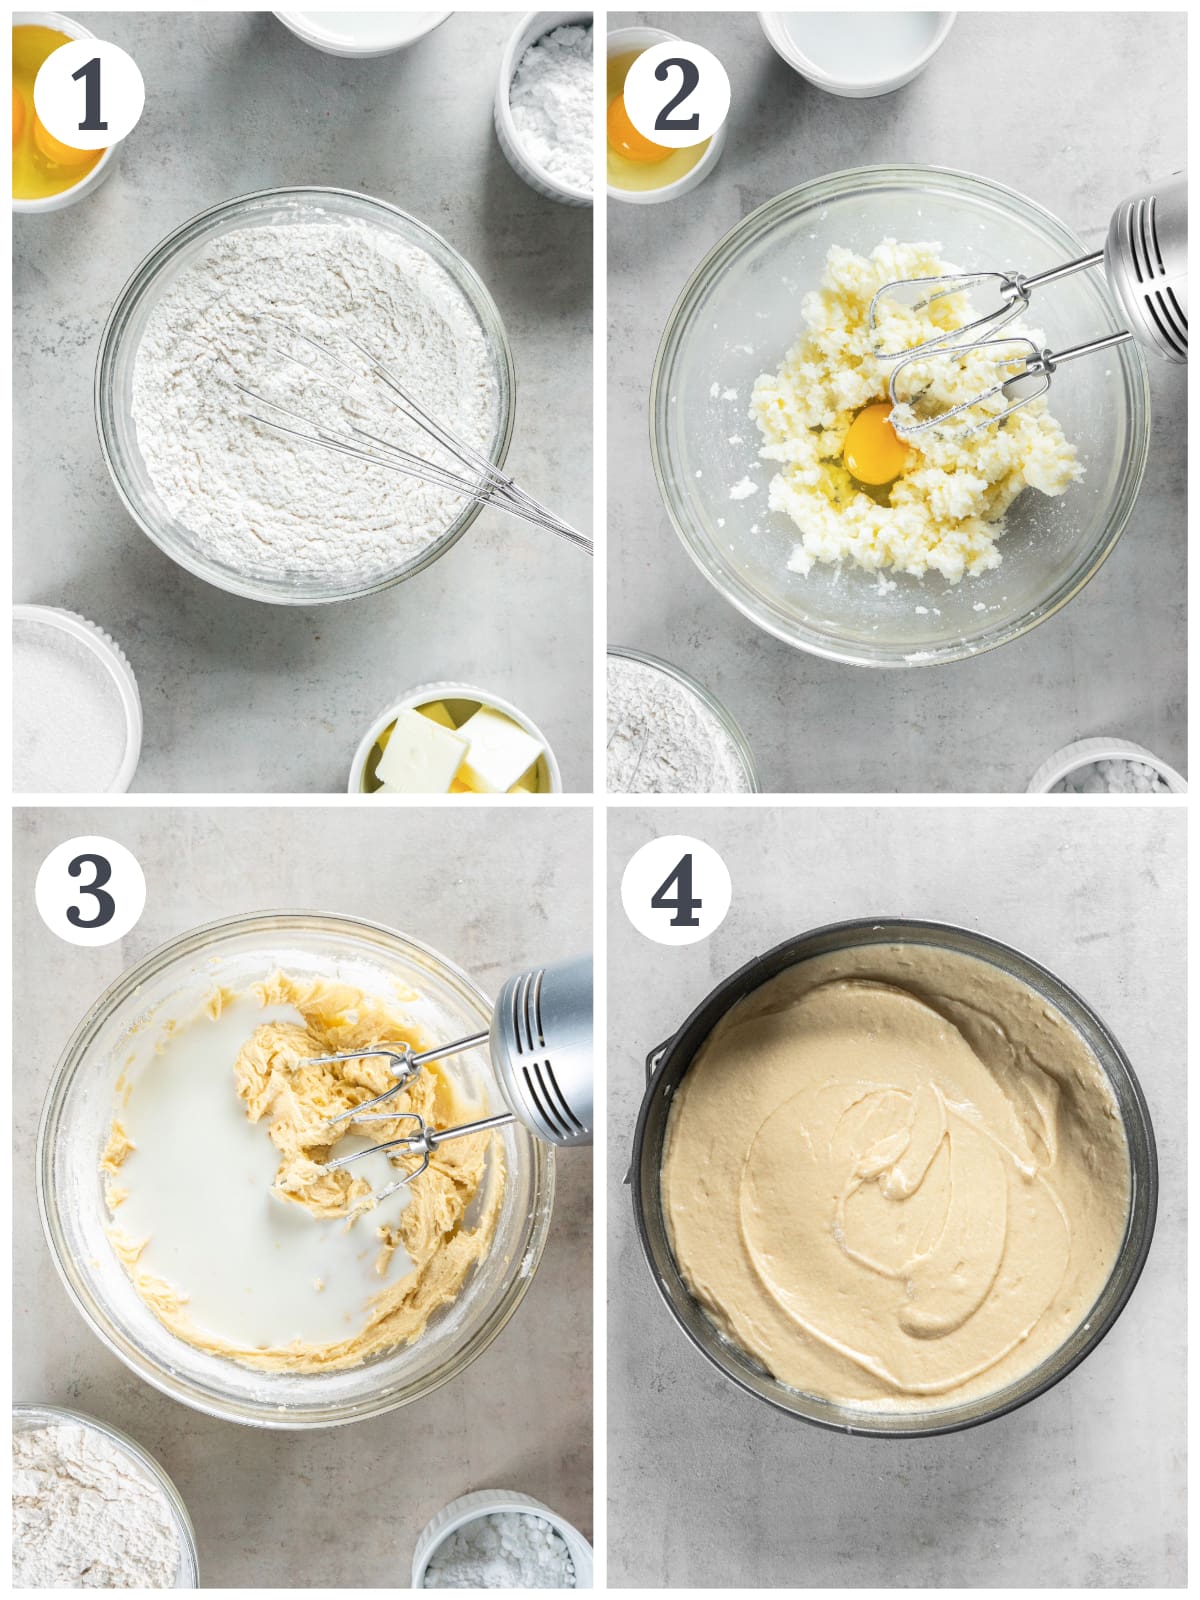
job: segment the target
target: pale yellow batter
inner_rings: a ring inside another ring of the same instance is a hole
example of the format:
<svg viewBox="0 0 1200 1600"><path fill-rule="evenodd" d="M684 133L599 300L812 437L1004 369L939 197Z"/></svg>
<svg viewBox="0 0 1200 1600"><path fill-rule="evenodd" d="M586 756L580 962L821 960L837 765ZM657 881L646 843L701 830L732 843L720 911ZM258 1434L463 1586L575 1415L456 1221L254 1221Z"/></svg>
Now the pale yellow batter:
<svg viewBox="0 0 1200 1600"><path fill-rule="evenodd" d="M394 1225L373 1224L371 1185L352 1168L331 1174L322 1170L342 1139L353 1133L381 1142L414 1131L411 1122L341 1123L332 1140L327 1119L366 1101L394 1083L384 1061L376 1057L329 1065L312 1065L309 1058L405 1041L418 1051L429 1044L398 1009L349 985L279 972L251 992L261 1006L293 1006L304 1022L268 1021L254 1030L230 1065L229 1093L244 1102L246 1116L280 1152L275 1187L281 1204L299 1205L318 1218L345 1218L347 1231L372 1230L378 1239L376 1270L382 1276L396 1248L405 1250L413 1269L366 1304L360 1327L338 1342L317 1345L295 1342L282 1349L245 1348L196 1327L189 1318L187 1284L170 1284L139 1266L148 1240L131 1238L115 1222L109 1234L140 1295L163 1324L197 1348L264 1369L310 1372L355 1366L373 1356L418 1339L435 1311L458 1297L471 1270L491 1247L503 1192L502 1146L487 1133L446 1142L434 1150L427 1170L408 1187L409 1202ZM398 1112L419 1112L435 1130L472 1120L481 1110L465 1100L447 1071L431 1063L388 1106ZM113 1125L102 1162L109 1206L116 1216L127 1194L115 1180L135 1148L118 1118ZM215 1020L237 996L223 989L214 994L207 1012ZM221 1149L212 1149L212 1184L229 1180Z"/></svg>
<svg viewBox="0 0 1200 1600"><path fill-rule="evenodd" d="M821 286L804 296L801 311L805 328L776 371L762 374L755 383L751 415L762 435L761 458L777 467L769 488L769 508L790 518L801 534L787 566L806 576L816 563L847 562L877 573L937 574L951 583L999 565L1005 514L1026 489L1058 497L1081 475L1076 454L1042 398L1019 409L1002 424L964 437L963 422L977 422L982 413L911 439L908 463L895 482L881 489L862 486L845 467L842 452L853 420L868 405L886 400L892 364L879 361L868 315L874 293L889 282L954 272L935 246L886 240L865 257L838 246L830 250ZM942 414L996 383L995 364L984 354L955 364L933 354L912 372L931 412ZM882 320L879 337L885 350L905 350L972 319L968 297L954 293L920 311L899 309ZM997 396L985 409L998 413L1006 403ZM1014 323L1005 334L1023 331Z"/></svg>
<svg viewBox="0 0 1200 1600"><path fill-rule="evenodd" d="M1109 1275L1123 1237L1130 1191L1127 1145L1113 1093L1097 1061L1065 1019L1028 987L984 962L919 946L872 946L806 962L761 987L727 1014L701 1049L675 1095L662 1168L664 1207L674 1253L687 1285L720 1329L786 1385L845 1404L896 1410L934 1409L999 1390L1051 1355L1086 1317Z"/></svg>

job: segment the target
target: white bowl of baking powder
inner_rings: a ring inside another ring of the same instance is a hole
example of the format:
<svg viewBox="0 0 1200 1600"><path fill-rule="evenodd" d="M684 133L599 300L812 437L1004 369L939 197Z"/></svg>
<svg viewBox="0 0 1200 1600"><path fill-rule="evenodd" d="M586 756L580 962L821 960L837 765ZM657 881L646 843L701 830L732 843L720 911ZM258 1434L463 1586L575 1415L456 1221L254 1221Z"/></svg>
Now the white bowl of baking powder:
<svg viewBox="0 0 1200 1600"><path fill-rule="evenodd" d="M516 1491L484 1490L465 1495L451 1502L432 1518L418 1537L413 1558L411 1587L416 1588L459 1586L426 1582L429 1565L440 1549L458 1531L486 1517L513 1515L531 1516L549 1524L565 1545L574 1569L574 1589L592 1588L593 1582L593 1554L591 1546L576 1528L540 1501ZM549 1587L549 1582L530 1586Z"/></svg>
<svg viewBox="0 0 1200 1600"><path fill-rule="evenodd" d="M536 192L553 201L583 207L593 205L594 173L594 70L592 13L526 13L512 33L501 59L494 108L494 123L499 144L513 170Z"/></svg>

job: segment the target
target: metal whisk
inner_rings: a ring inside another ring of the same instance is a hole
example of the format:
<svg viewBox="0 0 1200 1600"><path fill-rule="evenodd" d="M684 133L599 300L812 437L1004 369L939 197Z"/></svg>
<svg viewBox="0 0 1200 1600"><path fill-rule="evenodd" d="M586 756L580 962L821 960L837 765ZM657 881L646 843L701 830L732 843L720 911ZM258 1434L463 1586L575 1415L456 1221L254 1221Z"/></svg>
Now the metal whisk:
<svg viewBox="0 0 1200 1600"><path fill-rule="evenodd" d="M1187 260L1187 192L1185 175L1123 201L1112 216L1104 249L1034 275L986 271L896 281L881 288L872 299L867 318L879 360L897 362L888 382L889 396L896 411L891 422L897 433L908 438L935 428L1000 396L1002 405L966 431L973 432L993 426L1048 391L1053 374L1061 365L1135 339L1173 362L1187 362L1186 270ZM1034 291L1099 265L1130 324L1127 328L1056 352L1022 336L994 337L1028 309ZM925 310L956 294L978 297L981 291L990 298L982 312L915 345L895 350L881 348L884 326L899 313ZM947 361L969 366L983 384L978 393L947 410L922 414L921 405L932 380L930 363Z"/></svg>
<svg viewBox="0 0 1200 1600"><path fill-rule="evenodd" d="M346 1124L409 1122L414 1131L324 1163L321 1172L335 1172L381 1152L394 1158L419 1157L419 1164L374 1194L379 1201L411 1183L427 1169L432 1153L441 1143L520 1122L545 1141L560 1146L591 1143L593 1108L592 1055L592 961L588 957L525 972L507 980L496 1003L490 1030L418 1053L405 1043L309 1059L316 1064L331 1064L377 1057L385 1059L396 1081L381 1094L328 1120L330 1130ZM433 1129L417 1112L376 1110L408 1087L426 1064L487 1045L508 1110L448 1129Z"/></svg>
<svg viewBox="0 0 1200 1600"><path fill-rule="evenodd" d="M334 392L346 420L345 427L332 426L236 382L234 386L254 409L245 409L247 419L284 436L427 483L447 488L473 502L493 507L553 533L591 554L594 542L551 511L475 448L427 411L391 370L355 338L345 338L365 366L365 372L322 340L281 323L292 349L274 348L276 356L307 371L316 383ZM355 400L355 386L374 382L374 397L384 400L437 446L455 464L433 461L350 420L356 411L362 416L364 407ZM297 345L306 346L316 359L303 360L294 352ZM321 371L316 360L329 363L337 377Z"/></svg>

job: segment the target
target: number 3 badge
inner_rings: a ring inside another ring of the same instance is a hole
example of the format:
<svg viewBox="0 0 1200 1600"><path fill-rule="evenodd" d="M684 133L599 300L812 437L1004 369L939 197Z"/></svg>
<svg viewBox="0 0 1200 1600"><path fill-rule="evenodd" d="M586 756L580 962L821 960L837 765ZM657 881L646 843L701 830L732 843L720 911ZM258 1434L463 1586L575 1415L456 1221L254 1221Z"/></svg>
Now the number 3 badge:
<svg viewBox="0 0 1200 1600"><path fill-rule="evenodd" d="M81 836L61 844L44 859L36 877L35 896L38 911L49 929L68 943L84 946L99 946L118 941L137 924L146 900L146 884L139 862L125 846L101 836Z"/></svg>
<svg viewBox="0 0 1200 1600"><path fill-rule="evenodd" d="M728 116L731 95L730 82L722 64L708 49L682 40L663 42L644 51L630 66L623 87L624 107L635 129L646 139L662 147L674 149L689 148L713 137Z"/></svg>
<svg viewBox="0 0 1200 1600"><path fill-rule="evenodd" d="M669 945L689 945L708 937L721 924L731 905L732 887L729 871L721 855L704 841L686 836L663 836L642 846L627 863L622 880L622 900L626 914L635 928L653 941Z"/></svg>

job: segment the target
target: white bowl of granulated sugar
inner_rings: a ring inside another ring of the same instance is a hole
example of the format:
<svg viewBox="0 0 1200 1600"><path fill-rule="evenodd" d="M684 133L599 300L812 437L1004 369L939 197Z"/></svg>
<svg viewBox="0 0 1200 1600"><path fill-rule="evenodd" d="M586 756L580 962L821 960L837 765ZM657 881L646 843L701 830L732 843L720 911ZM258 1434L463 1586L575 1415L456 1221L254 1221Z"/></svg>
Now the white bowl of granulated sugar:
<svg viewBox="0 0 1200 1600"><path fill-rule="evenodd" d="M546 198L573 206L592 206L595 167L593 31L591 12L528 14L523 17L509 39L500 64L494 109L496 137L511 167L530 187Z"/></svg>
<svg viewBox="0 0 1200 1600"><path fill-rule="evenodd" d="M513 1491L487 1490L469 1494L452 1501L431 1519L417 1539L412 1566L412 1588L527 1588L590 1589L593 1583L593 1553L590 1544L569 1522L532 1497Z"/></svg>
<svg viewBox="0 0 1200 1600"><path fill-rule="evenodd" d="M105 631L74 612L42 605L16 605L13 609L13 788L17 794L87 794L120 793L129 789L138 764L142 739L142 709L136 680L126 656Z"/></svg>

